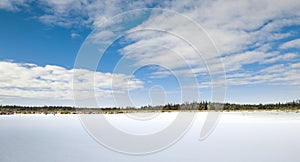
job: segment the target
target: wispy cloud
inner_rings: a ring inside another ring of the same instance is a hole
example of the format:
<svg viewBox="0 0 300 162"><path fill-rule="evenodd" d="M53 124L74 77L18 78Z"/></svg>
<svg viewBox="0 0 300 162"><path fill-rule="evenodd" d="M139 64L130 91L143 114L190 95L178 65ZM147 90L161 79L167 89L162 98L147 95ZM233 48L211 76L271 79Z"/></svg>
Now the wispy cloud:
<svg viewBox="0 0 300 162"><path fill-rule="evenodd" d="M80 37L80 34L75 33L71 33L71 37L74 38Z"/></svg>
<svg viewBox="0 0 300 162"><path fill-rule="evenodd" d="M21 7L27 6L28 8L27 3L33 0L1 0L0 3L0 9L3 9L11 11L18 11L20 8Z"/></svg>
<svg viewBox="0 0 300 162"><path fill-rule="evenodd" d="M296 40L289 41L285 43L280 46L281 49L296 48L300 48L300 39L294 39Z"/></svg>
<svg viewBox="0 0 300 162"><path fill-rule="evenodd" d="M137 34L128 35L127 39L133 40L133 43L123 48L120 52L128 57L135 60L138 66L148 63L159 64L163 65L177 74L205 75L209 75L209 73L222 72L222 65L214 60L222 59L225 67L226 73L235 75L244 74L250 75L249 77L239 78L230 78L228 83L232 85L266 83L276 82L285 85L295 77L299 77L289 68L289 63L299 60L299 53L285 53L278 48L297 47L298 40L285 43L285 39L295 35L295 31L287 29L289 26L300 25L300 15L297 11L300 6L300 2L295 0L281 1L270 1L266 0L256 3L252 1L219 1L171 1L165 8L180 12L200 24L209 34L216 44L220 52L221 56L216 55L203 45L202 51L200 51L201 57L186 43L170 34L174 33L180 36L184 35L190 38L198 35L195 31L191 29L191 24L181 21L176 14L172 16L164 14L154 14L146 21L132 30L133 31L142 29L145 27L156 29L167 29L166 32L140 32ZM272 67L278 64L284 64L285 73L269 74L257 74L261 70ZM249 72L245 66L251 67L256 70ZM196 38L200 41L210 41L206 39ZM152 47L159 44L162 47ZM262 67L255 67L257 63ZM164 72L154 74L164 74Z"/></svg>

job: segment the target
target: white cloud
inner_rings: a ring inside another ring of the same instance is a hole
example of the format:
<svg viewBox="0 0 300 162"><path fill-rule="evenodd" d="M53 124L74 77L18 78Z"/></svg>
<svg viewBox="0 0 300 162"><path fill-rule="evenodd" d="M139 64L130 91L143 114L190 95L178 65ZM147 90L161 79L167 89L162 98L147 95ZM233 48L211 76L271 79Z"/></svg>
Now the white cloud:
<svg viewBox="0 0 300 162"><path fill-rule="evenodd" d="M163 2L154 0L148 1L130 1L130 3L125 1L113 0L90 1L84 0L43 0L38 2L45 13L38 18L43 22L49 24L69 27L82 25L94 28L98 27L104 22L117 14L134 9L145 8L151 5L166 9L174 10L191 18L204 27L212 37L216 43L222 54L233 53L240 53L246 48L250 46L259 47L266 43L288 37L292 34L290 33L281 33L280 29L284 26L288 25L299 24L300 20L298 10L300 6L300 1L296 0L288 0L284 1L276 0L250 1L252 0L240 1L236 1L232 0L228 1L221 0L211 1L204 0L200 1L195 1L191 0L183 1L176 0ZM156 26L164 25L169 26L169 31L181 31L178 29L189 27L171 18L165 19L162 15L150 19L147 23ZM13 4L24 4L26 0L5 0L1 3L8 5ZM163 21L159 24L159 17ZM168 20L168 24L162 23ZM192 34L194 32L188 31Z"/></svg>
<svg viewBox="0 0 300 162"><path fill-rule="evenodd" d="M236 70L240 70L244 64L245 65L255 63L265 62L263 61L266 60L271 57L277 56L279 54L277 53L268 53L253 51L246 51L248 52L236 54L224 57L224 61L227 73L228 72L234 71Z"/></svg>
<svg viewBox="0 0 300 162"><path fill-rule="evenodd" d="M280 45L283 40L295 34L293 30L281 30L285 27L296 25L300 25L300 0L251 0L239 1L231 0L227 1L223 0L217 0L213 1L207 0L198 1L190 0L175 0L164 2L158 1L158 7L176 11L190 18L203 27L214 41L222 56L217 55L212 50L210 40L193 27L193 23L180 19L177 14L172 15L164 13L152 13L149 19L130 31L143 29L145 27L156 29L164 29L166 32L144 31L126 36L126 39L133 40L134 43L126 46L119 51L128 59L136 60L134 66L140 66L146 64L159 64L180 75L207 75L207 64L211 73L222 72L222 64L215 60L222 59L228 76L228 85L236 85L266 83L287 84L299 84L299 63L288 63L299 59L299 55L295 53L283 53L280 49L296 48L300 48L300 39L293 40ZM154 1L135 1L131 3L127 3L116 0L90 1L86 0L45 0L39 2L46 13L38 18L43 22L49 24L69 27L81 25L89 27L93 29L98 29L103 23L113 16L122 12L140 8L145 8L150 4L154 4ZM48 69L53 67L47 67L32 66L28 65L30 70L26 74L19 74L25 78L31 78L30 73L38 73L41 79L33 79L35 87L31 88L50 88L44 85L53 84L53 87L63 88L71 85L67 82L66 84L58 82L62 81L70 75L68 70L64 69L54 69L55 73L63 72L64 75L50 73ZM175 35L183 36L192 42L201 44L200 50L201 58L191 47L191 46ZM115 36L113 31L105 30L98 33L94 33L95 41L98 38L109 38ZM0 6L16 6L16 2L4 0L0 2ZM154 73L152 77L168 76L170 73L163 70ZM265 66L257 67L253 67L254 71L249 71L245 69L246 65L256 64L255 63ZM110 76L99 72L99 78L110 78ZM107 87L110 84L107 82L98 83L103 87ZM209 82L203 82L201 87L209 86ZM58 77L58 81L54 80L55 84L51 82L51 78L55 78ZM12 73L6 77L14 80ZM120 74L120 80L127 77ZM22 68L23 66L15 66L11 68ZM104 89L98 89L104 92L109 92ZM121 89L122 82L117 86ZM279 42L279 48L274 47ZM25 82L23 87L30 84Z"/></svg>
<svg viewBox="0 0 300 162"><path fill-rule="evenodd" d="M292 40L285 43L280 46L281 49L296 48L300 48L300 39L294 39L296 40Z"/></svg>
<svg viewBox="0 0 300 162"><path fill-rule="evenodd" d="M75 90L83 93L88 90L86 85L90 84L95 85L96 94L97 97L108 98L112 97L113 89L117 93L137 89L143 87L143 82L133 77L122 74L114 74L108 73L94 72L82 69L76 69L76 75L80 77L73 78L73 74L74 70L69 70L59 66L50 65L42 66L38 66L34 64L28 64L0 61L0 95L5 96L29 98L39 99L40 98L48 98L60 100L69 100L73 99L73 88L72 79L76 85ZM91 79L95 77L95 84ZM86 98L90 96L83 96L80 96Z"/></svg>
<svg viewBox="0 0 300 162"><path fill-rule="evenodd" d="M191 18L201 25L209 34L216 44L222 56L217 56L203 46L203 50L201 54L205 62L192 50L192 48L177 38L172 36L167 32L171 32L188 38L197 37L198 41L209 40L201 38L198 33L191 29L191 24L178 19L178 15L158 14L154 14L145 22L132 30L139 30L144 28L161 29L165 29L166 33L152 32L139 32L138 34L126 36L129 39L134 40L134 43L127 46L121 50L121 53L136 61L136 66L140 66L147 63L155 63L164 65L174 72L185 74L208 74L207 68L204 62L208 65L210 73L218 72L222 72L222 65L215 60L222 58L225 66L226 73L233 74L247 73L243 66L256 63L261 64L268 68L279 62L289 62L300 57L295 53L285 53L277 50L273 47L274 43L294 35L293 30L282 30L283 27L294 25L300 25L300 15L298 11L300 5L300 1L295 0L281 1L273 1L269 0L259 1L226 1L218 0L216 1L173 1L165 6L165 8L177 11ZM289 79L282 79L282 77L291 78L292 73L278 74L272 74L264 75L251 72L249 78L245 78L241 81L231 78L228 83L234 83L238 85L242 82L246 84L266 83L271 82L270 79L286 84ZM168 76L168 72L162 71L153 77ZM253 67L254 71L264 70L260 68ZM156 45L167 47L153 47ZM292 70L285 70L290 72Z"/></svg>
<svg viewBox="0 0 300 162"><path fill-rule="evenodd" d="M294 63L296 64L291 64L290 67L294 69L295 68L300 68L300 63Z"/></svg>
<svg viewBox="0 0 300 162"><path fill-rule="evenodd" d="M279 61L289 61L297 57L298 55L294 53L285 53L287 54L283 54L267 59L263 60L263 63L273 63Z"/></svg>
<svg viewBox="0 0 300 162"><path fill-rule="evenodd" d="M33 0L1 0L0 3L0 9L3 9L11 11L16 11L20 9L20 7L24 7L26 6L28 7L27 3Z"/></svg>
<svg viewBox="0 0 300 162"><path fill-rule="evenodd" d="M75 38L80 37L80 34L76 33L71 33L71 38Z"/></svg>
<svg viewBox="0 0 300 162"><path fill-rule="evenodd" d="M97 0L93 1L85 0L42 0L38 2L45 13L41 16L39 18L42 22L53 25L57 25L65 27L84 26L93 27L97 27L106 20L111 17L121 13L127 11L139 8L146 8L149 4L153 4L155 0L144 1L132 1L132 2L116 0Z"/></svg>
<svg viewBox="0 0 300 162"><path fill-rule="evenodd" d="M296 69L296 66L300 66L297 64L288 65L280 64L276 64L278 65L273 65L262 69L256 72L247 72L245 71L241 74L235 73L227 75L227 84L230 85L242 85L249 84L247 85L256 84L264 84L285 85L295 85L299 86L300 85L299 81L300 77L300 69Z"/></svg>

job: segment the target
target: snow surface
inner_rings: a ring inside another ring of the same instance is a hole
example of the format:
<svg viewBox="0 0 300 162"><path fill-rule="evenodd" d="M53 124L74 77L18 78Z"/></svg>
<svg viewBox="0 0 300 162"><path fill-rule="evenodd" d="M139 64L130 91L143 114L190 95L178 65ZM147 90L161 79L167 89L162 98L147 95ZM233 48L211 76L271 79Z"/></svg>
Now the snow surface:
<svg viewBox="0 0 300 162"><path fill-rule="evenodd" d="M91 138L82 126L79 117L75 115L18 115L0 116L0 162L39 162L41 161L50 162L56 161L61 162L79 162L84 161L88 162L111 161L126 161L130 162L135 161L182 161L229 162L241 161L246 162L261 162L265 161L276 162L300 162L300 151L300 114L293 112L273 112L232 112L222 113L219 123L211 135L205 140L199 141L199 135L206 113L198 113L197 118L190 129L183 138L169 148L153 154L135 156L117 153L104 147ZM151 122L147 121L140 121L136 122L134 119L122 114L105 115L115 128L135 134L154 133L168 126L172 121L176 117L177 113L163 113L155 116Z"/></svg>

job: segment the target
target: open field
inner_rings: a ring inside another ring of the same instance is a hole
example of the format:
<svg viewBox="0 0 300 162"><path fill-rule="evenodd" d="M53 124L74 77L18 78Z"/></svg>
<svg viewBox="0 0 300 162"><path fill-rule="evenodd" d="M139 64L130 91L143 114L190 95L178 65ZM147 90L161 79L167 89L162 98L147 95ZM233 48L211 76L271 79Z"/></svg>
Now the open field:
<svg viewBox="0 0 300 162"><path fill-rule="evenodd" d="M300 144L299 140L300 132L300 113L288 113L280 112L276 113L250 112L224 112L221 117L219 123L211 135L206 139L202 141L198 140L200 131L202 127L206 114L200 112L188 132L177 142L173 145L159 152L142 156L135 156L118 153L108 149L95 141L88 135L82 126L77 115L44 115L38 114L24 115L20 114L16 115L6 115L0 116L0 155L0 161L20 161L24 162L41 161L45 162L64 161L80 162L85 161L93 162L100 161L123 161L127 162L150 161L160 162L161 161L205 161L216 162L220 161L224 162L241 161L245 162L262 161L283 162L281 161L295 162L299 162L300 158L299 154ZM143 121L138 121L134 122L122 114L104 114L114 126L129 133L150 133L161 130L169 124L177 113L161 113L159 118L150 123Z"/></svg>

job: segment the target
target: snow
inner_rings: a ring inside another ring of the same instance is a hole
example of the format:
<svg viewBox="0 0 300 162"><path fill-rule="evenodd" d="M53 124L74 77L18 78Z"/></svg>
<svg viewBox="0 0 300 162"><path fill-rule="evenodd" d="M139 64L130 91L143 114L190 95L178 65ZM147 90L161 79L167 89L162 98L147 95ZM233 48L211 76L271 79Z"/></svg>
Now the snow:
<svg viewBox="0 0 300 162"><path fill-rule="evenodd" d="M16 115L0 116L0 161L24 162L57 161L65 162L67 161L74 162L89 161L87 162L112 161L190 161L226 162L241 161L245 162L262 161L282 162L280 161L296 162L300 161L300 155L297 150L300 150L300 114L293 112L275 112L230 112L222 113L221 119L213 132L207 139L200 141L199 138L200 131L207 113L198 113L197 118L186 134L177 142L173 145L159 152L145 155L136 156L119 153L108 149L95 141L86 131L77 115ZM111 125L123 131L133 134L139 134L154 133L167 127L175 118L178 113L165 113L154 115L152 121L135 121L133 117L122 114L110 114L104 116L113 124Z"/></svg>

